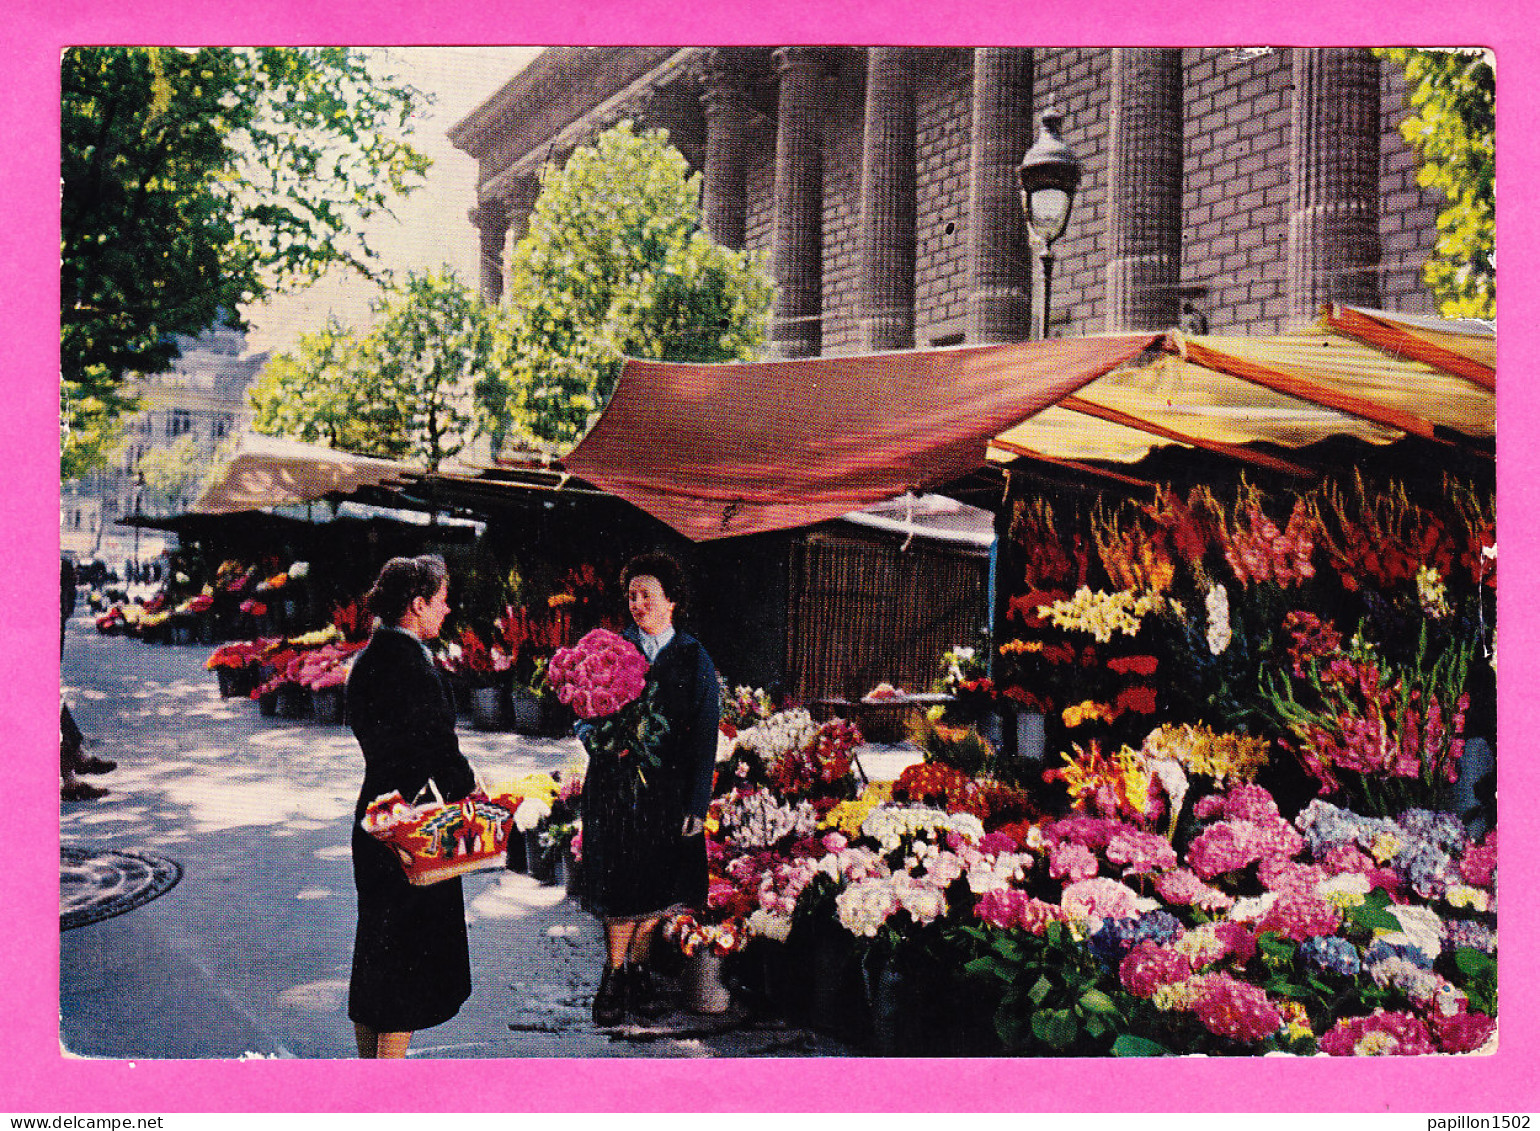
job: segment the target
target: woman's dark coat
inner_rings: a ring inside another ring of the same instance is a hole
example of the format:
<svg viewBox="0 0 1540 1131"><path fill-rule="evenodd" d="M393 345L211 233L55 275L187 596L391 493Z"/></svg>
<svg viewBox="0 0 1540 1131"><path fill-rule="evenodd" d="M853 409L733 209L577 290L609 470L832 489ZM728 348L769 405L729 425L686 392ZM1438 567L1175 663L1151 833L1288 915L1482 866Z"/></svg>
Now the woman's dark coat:
<svg viewBox="0 0 1540 1131"><path fill-rule="evenodd" d="M686 816L705 817L710 802L720 713L720 688L716 669L704 648L691 636L678 630L649 667L648 682L655 687L656 703L670 728L658 752L662 763L641 787L634 784L634 767L591 754L583 792L583 879L591 907L604 918L643 919L677 906L702 906L707 893L707 873L704 834L685 838L680 834ZM632 628L622 634L639 646L640 635Z"/></svg>
<svg viewBox="0 0 1540 1131"><path fill-rule="evenodd" d="M350 722L364 755L365 773L354 816L352 844L358 918L349 1001L349 1018L380 1032L410 1032L436 1025L453 1017L472 991L461 882L457 877L424 887L410 886L392 851L357 825L370 801L394 790L411 803L431 778L446 801L460 800L474 789L474 773L457 746L453 703L439 675L415 636L381 627L358 657L348 679L346 697Z"/></svg>

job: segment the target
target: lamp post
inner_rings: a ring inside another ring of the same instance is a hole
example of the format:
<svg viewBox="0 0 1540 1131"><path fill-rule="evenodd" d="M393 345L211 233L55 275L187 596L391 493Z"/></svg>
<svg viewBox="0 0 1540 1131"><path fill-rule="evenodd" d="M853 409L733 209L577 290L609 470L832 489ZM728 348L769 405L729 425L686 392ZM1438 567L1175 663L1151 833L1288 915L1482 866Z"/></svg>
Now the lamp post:
<svg viewBox="0 0 1540 1131"><path fill-rule="evenodd" d="M1051 107L1040 115L1041 129L1036 141L1024 156L1018 169L1022 204L1033 241L1039 246L1043 272L1043 295L1040 325L1040 339L1048 338L1052 270L1054 261L1052 245L1065 231L1082 172L1080 163L1073 150L1058 136L1063 114Z"/></svg>

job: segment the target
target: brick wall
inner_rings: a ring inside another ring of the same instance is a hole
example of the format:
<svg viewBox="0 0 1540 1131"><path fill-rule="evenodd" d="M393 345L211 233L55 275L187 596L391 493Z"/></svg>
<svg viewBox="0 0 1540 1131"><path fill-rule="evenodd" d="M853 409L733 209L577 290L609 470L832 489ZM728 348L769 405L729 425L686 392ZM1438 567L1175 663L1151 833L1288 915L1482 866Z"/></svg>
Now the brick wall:
<svg viewBox="0 0 1540 1131"><path fill-rule="evenodd" d="M972 53L963 50L934 53L917 72L916 109L917 214L916 345L949 344L961 333L967 307L968 175L972 89Z"/></svg>
<svg viewBox="0 0 1540 1131"><path fill-rule="evenodd" d="M1418 162L1417 153L1402 140L1398 126L1406 114L1404 77L1399 66L1386 60L1381 67L1383 124L1381 150L1382 203L1380 221L1381 254L1385 269L1381 281L1381 303L1384 308L1410 313L1437 314L1433 297L1421 280L1421 267L1435 246L1436 218L1444 200L1442 192L1421 188L1416 180Z"/></svg>
<svg viewBox="0 0 1540 1131"><path fill-rule="evenodd" d="M1286 286L1292 61L1288 48L1256 54L1227 48L1184 49L1184 181L1181 285L1208 289L1194 300L1217 333L1278 334L1287 324ZM972 74L971 51L949 49L926 51L917 68L917 207L916 346L953 342L965 322L967 302L967 216ZM1056 246L1052 332L1058 336L1103 332L1107 255L1107 154L1111 53L1104 49L1039 49L1035 53L1034 104L1064 111L1064 136L1084 164L1084 175L1069 229ZM848 352L856 347L861 91L847 76L835 84L826 128L824 230L824 353ZM1416 186L1416 156L1401 140L1395 126L1403 114L1404 86L1396 66L1385 64L1382 82L1382 306L1422 314L1434 309L1419 274L1433 243L1439 197ZM773 194L774 129L769 122L751 150L747 245L768 255Z"/></svg>

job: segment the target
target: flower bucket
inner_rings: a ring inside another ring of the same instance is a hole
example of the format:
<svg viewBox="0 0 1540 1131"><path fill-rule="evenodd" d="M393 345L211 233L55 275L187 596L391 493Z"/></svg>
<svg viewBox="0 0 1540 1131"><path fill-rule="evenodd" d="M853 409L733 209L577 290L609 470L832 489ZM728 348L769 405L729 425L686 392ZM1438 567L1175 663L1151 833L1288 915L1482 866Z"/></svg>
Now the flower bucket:
<svg viewBox="0 0 1540 1131"><path fill-rule="evenodd" d="M699 1014L720 1014L726 1012L732 1005L731 992L723 981L722 974L725 957L710 946L703 946L686 959L684 978L684 999L687 1010Z"/></svg>
<svg viewBox="0 0 1540 1131"><path fill-rule="evenodd" d="M345 717L344 688L339 684L312 691L313 716L317 723L332 725L342 724Z"/></svg>
<svg viewBox="0 0 1540 1131"><path fill-rule="evenodd" d="M278 693L274 690L262 694L257 697L259 712L263 717L275 717L277 713Z"/></svg>
<svg viewBox="0 0 1540 1131"><path fill-rule="evenodd" d="M505 869L512 872L523 873L527 872L527 864L525 842L523 835L511 835L508 839L505 860Z"/></svg>
<svg viewBox="0 0 1540 1131"><path fill-rule="evenodd" d="M215 669L221 698L248 698L255 685L253 669L249 666L241 668L221 667Z"/></svg>
<svg viewBox="0 0 1540 1131"><path fill-rule="evenodd" d="M522 833L528 874L534 879L543 884L554 884L555 873L553 856L540 844L540 831L533 829Z"/></svg>
<svg viewBox="0 0 1540 1131"><path fill-rule="evenodd" d="M583 910L588 910L588 902L584 890L582 868L581 861L572 856L570 846L565 855L566 861L566 883L568 898L572 900Z"/></svg>
<svg viewBox="0 0 1540 1131"><path fill-rule="evenodd" d="M276 691L276 715L281 718L296 719L307 717L311 714L311 693L309 689L295 684L283 684Z"/></svg>
<svg viewBox="0 0 1540 1131"><path fill-rule="evenodd" d="M191 617L174 617L171 622L171 635L172 643L178 645L189 645L197 642L197 624Z"/></svg>
<svg viewBox="0 0 1540 1131"><path fill-rule="evenodd" d="M507 692L505 688L495 687L472 687L471 692L473 726L478 730L489 731L502 731L508 729L508 719Z"/></svg>
<svg viewBox="0 0 1540 1131"><path fill-rule="evenodd" d="M1037 712L1018 712L1015 720L1016 736L1016 758L1025 761L1041 762L1044 755L1046 740L1044 715Z"/></svg>
<svg viewBox="0 0 1540 1131"><path fill-rule="evenodd" d="M518 733L530 735L540 734L542 725L542 705L540 699L532 692L522 689L512 693L510 699L512 729Z"/></svg>
<svg viewBox="0 0 1540 1131"><path fill-rule="evenodd" d="M570 864L568 855L564 850L553 848L549 852L551 877L548 882L552 886L567 888L570 881Z"/></svg>
<svg viewBox="0 0 1540 1131"><path fill-rule="evenodd" d="M900 1055L902 1040L901 1027L903 980L899 971L889 964L884 963L874 969L863 965L862 973L868 1017L871 1023L870 1048L873 1053L880 1056Z"/></svg>

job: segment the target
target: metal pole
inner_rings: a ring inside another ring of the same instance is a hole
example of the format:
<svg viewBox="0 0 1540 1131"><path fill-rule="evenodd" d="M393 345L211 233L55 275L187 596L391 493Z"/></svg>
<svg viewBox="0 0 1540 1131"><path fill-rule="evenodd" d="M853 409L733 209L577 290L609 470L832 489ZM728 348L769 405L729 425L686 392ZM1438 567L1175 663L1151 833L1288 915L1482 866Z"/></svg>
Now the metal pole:
<svg viewBox="0 0 1540 1131"><path fill-rule="evenodd" d="M1043 278L1043 288L1042 307L1040 325L1040 340L1047 340L1049 336L1051 287L1052 271L1055 258L1050 248L1046 248L1041 255Z"/></svg>

